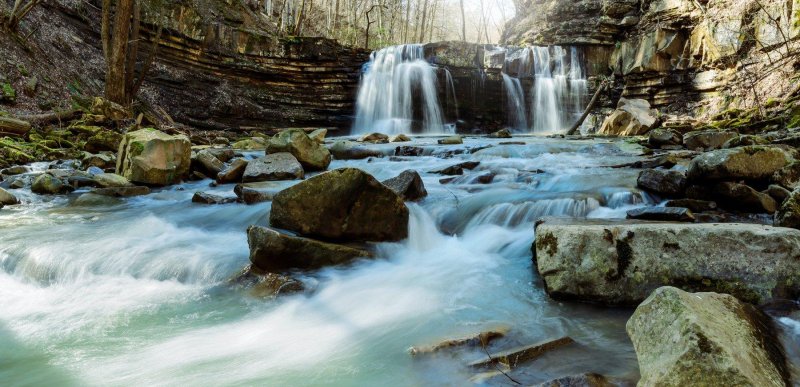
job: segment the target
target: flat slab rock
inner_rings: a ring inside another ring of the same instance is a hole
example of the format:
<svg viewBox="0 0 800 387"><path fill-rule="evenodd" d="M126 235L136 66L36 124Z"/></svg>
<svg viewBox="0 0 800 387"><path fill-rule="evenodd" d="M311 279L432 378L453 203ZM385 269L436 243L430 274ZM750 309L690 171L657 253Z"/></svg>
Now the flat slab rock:
<svg viewBox="0 0 800 387"><path fill-rule="evenodd" d="M679 207L647 207L627 211L627 219L664 221L689 222L694 222L695 218L694 215L690 209Z"/></svg>
<svg viewBox="0 0 800 387"><path fill-rule="evenodd" d="M612 305L637 305L656 289L662 286L673 286L692 291L712 291L729 293L744 301L762 305L776 299L796 299L800 294L800 230L754 224L722 223L675 223L642 221L584 220L565 218L546 218L537 224L535 241L533 247L536 266L549 295L556 299L574 300Z"/></svg>

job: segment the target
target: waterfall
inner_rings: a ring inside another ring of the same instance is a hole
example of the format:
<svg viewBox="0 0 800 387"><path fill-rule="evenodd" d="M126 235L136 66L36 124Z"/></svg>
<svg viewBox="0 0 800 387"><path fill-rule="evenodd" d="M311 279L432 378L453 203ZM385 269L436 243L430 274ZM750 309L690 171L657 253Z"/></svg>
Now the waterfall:
<svg viewBox="0 0 800 387"><path fill-rule="evenodd" d="M565 48L560 46L534 46L508 53L504 67L503 78L508 104L508 125L518 131L523 127L534 133L545 133L562 132L574 124L584 109L584 101L587 94L587 82L582 64L583 60L580 50L576 47ZM533 84L530 91L530 107L527 111L520 79L533 79Z"/></svg>
<svg viewBox="0 0 800 387"><path fill-rule="evenodd" d="M359 88L356 104L356 116L353 133L381 132L387 134L409 133L413 131L429 134L442 133L453 129L443 126L443 117L437 94L437 79L435 69L425 60L423 46L418 44L388 47L372 53L369 63L366 64ZM421 120L421 128L413 124Z"/></svg>
<svg viewBox="0 0 800 387"><path fill-rule="evenodd" d="M503 82L506 93L508 120L509 125L513 130L517 132L526 130L528 127L525 105L525 98L523 89L520 79L502 73Z"/></svg>

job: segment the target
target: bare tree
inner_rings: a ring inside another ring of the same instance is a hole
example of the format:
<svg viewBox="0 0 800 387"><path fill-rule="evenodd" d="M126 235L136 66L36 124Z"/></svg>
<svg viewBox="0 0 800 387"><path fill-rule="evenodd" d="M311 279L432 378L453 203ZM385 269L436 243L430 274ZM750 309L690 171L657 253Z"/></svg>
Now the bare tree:
<svg viewBox="0 0 800 387"><path fill-rule="evenodd" d="M18 29L21 21L34 7L42 2L42 0L15 0L14 4L10 12L0 20L0 25L10 32L16 32Z"/></svg>

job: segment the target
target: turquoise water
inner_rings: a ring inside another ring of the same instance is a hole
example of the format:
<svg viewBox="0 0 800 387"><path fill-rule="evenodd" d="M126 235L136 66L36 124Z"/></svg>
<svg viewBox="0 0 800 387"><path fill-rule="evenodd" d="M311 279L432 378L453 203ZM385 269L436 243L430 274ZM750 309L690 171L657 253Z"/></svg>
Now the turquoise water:
<svg viewBox="0 0 800 387"><path fill-rule="evenodd" d="M296 273L310 288L306 293L269 300L259 299L229 282L249 261L245 229L252 224L267 225L270 204L205 206L189 202L195 190L233 196L233 186L208 188L209 180L167 188L143 197L86 204L79 191L67 197L45 198L16 190L26 204L0 210L0 379L4 385L74 385L79 386L184 385L205 386L390 385L395 386L468 385L475 372L464 365L486 355L477 350L419 360L410 358L407 349L501 326L510 328L509 334L489 349L498 350L569 334L578 344L552 352L511 373L521 382L534 383L574 373L597 372L632 380L638 377L636 358L623 327L631 311L549 301L531 265L532 223L541 215L623 217L626 210L652 201L634 188L636 172L606 167L637 159L614 143L524 137L525 145L498 145L499 141L469 138L464 146L431 146L432 139L419 140L429 156L334 162L331 168L355 166L385 180L409 168L422 172L430 197L412 205L409 240L379 246L378 258L310 273ZM466 160L481 160L481 166L447 185L438 183L442 176L426 173ZM500 375L477 384L504 385L509 381ZM495 174L492 184L477 184L477 175ZM465 149L489 147L472 154L450 154ZM379 145L389 154L395 145Z"/></svg>

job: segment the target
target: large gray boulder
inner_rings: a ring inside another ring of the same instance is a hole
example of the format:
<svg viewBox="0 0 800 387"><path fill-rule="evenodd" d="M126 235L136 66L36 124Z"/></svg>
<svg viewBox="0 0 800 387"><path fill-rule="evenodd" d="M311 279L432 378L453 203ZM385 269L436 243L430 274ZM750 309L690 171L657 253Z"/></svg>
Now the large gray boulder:
<svg viewBox="0 0 800 387"><path fill-rule="evenodd" d="M151 128L147 128L125 134L121 143L117 159L116 173L135 183L163 186L178 183L189 170L191 163L191 144L188 138L183 135L172 136Z"/></svg>
<svg viewBox="0 0 800 387"><path fill-rule="evenodd" d="M655 289L662 286L674 286L693 291L712 291L729 293L745 301L760 304L781 298L796 299L800 293L800 230L753 224L706 224L546 218L537 225L534 247L536 266L545 284L547 292L555 299L571 299L613 305L635 305L642 301Z"/></svg>
<svg viewBox="0 0 800 387"><path fill-rule="evenodd" d="M250 250L250 259L253 265L262 270L273 272L278 272L295 269L308 270L349 263L357 259L371 257L371 253L365 250L341 245L323 242L307 238L297 237L281 233L271 228L252 226L248 228L248 242Z"/></svg>
<svg viewBox="0 0 800 387"><path fill-rule="evenodd" d="M726 294L710 293L689 293L673 287L661 287L654 292L637 309L626 326L637 354L641 377L638 386L788 386L789 376L781 345L777 339L770 318L754 307Z"/></svg>
<svg viewBox="0 0 800 387"><path fill-rule="evenodd" d="M716 180L767 180L793 160L790 154L781 148L768 146L747 146L745 147L716 150L702 154L693 159L688 169L687 177L693 181Z"/></svg>
<svg viewBox="0 0 800 387"><path fill-rule="evenodd" d="M288 129L279 133L269 140L267 144L266 153L270 154L287 152L292 154L300 163L306 171L318 171L327 169L331 161L331 155L327 148L321 144L313 140L302 129Z"/></svg>
<svg viewBox="0 0 800 387"><path fill-rule="evenodd" d="M243 173L242 181L246 183L251 182L303 179L304 175L304 171L302 166L291 153L281 153L269 154L261 158L249 161Z"/></svg>
<svg viewBox="0 0 800 387"><path fill-rule="evenodd" d="M74 190L71 186L65 183L63 179L56 177L49 173L45 173L38 176L34 179L31 187L31 191L38 194L47 195L63 194L68 193Z"/></svg>
<svg viewBox="0 0 800 387"><path fill-rule="evenodd" d="M331 240L386 241L395 241L407 238L409 211L401 197L368 174L358 169L346 168L321 174L282 191L274 197L269 223L274 227L295 231L303 235Z"/></svg>

